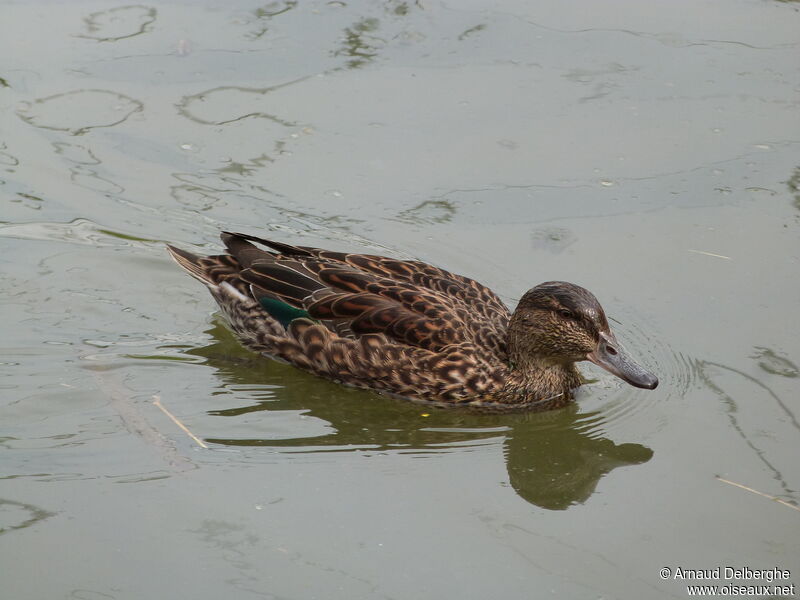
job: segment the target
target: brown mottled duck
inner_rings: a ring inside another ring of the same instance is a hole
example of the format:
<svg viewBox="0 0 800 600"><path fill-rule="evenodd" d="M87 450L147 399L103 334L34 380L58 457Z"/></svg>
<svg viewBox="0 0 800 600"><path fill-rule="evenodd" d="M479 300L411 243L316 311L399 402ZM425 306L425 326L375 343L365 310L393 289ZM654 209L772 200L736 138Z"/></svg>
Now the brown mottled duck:
<svg viewBox="0 0 800 600"><path fill-rule="evenodd" d="M572 391L582 383L575 362L589 360L635 387L654 389L659 380L633 360L617 342L599 302L591 292L572 283L553 281L540 284L524 294L513 314L493 291L473 280L418 261L404 261L373 255L343 253L286 244L239 233L221 234L228 253L215 256L198 256L171 246L167 247L178 264L208 287L240 341L251 350L337 382L441 406L460 406L486 411L541 410L562 407L572 399Z"/></svg>

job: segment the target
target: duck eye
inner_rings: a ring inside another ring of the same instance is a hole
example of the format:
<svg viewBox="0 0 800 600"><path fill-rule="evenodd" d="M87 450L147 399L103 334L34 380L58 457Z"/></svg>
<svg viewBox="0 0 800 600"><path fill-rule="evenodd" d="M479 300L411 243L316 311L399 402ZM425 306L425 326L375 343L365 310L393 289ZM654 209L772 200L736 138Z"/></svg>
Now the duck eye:
<svg viewBox="0 0 800 600"><path fill-rule="evenodd" d="M573 312L567 309L561 309L560 311L559 309L559 314L563 317L569 319L573 318L574 314L573 316Z"/></svg>

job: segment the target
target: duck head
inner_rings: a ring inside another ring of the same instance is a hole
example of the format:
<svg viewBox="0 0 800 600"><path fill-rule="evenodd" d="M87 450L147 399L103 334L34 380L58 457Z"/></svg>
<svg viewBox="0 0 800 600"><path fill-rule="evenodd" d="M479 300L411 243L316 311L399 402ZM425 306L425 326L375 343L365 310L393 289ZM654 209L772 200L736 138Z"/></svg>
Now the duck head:
<svg viewBox="0 0 800 600"><path fill-rule="evenodd" d="M635 362L619 344L609 326L604 311L593 294L584 288L570 283L554 281L543 283L525 293L512 316L508 327L508 347L510 360L517 368L534 370L541 369L543 365L563 365L570 368L575 362L589 360L633 386L653 390L658 384L658 378Z"/></svg>

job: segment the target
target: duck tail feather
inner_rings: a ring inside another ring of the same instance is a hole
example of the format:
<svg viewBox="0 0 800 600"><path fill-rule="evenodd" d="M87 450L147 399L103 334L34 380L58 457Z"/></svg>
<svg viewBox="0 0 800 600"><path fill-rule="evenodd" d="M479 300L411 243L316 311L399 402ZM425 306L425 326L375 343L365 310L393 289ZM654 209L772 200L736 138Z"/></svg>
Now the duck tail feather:
<svg viewBox="0 0 800 600"><path fill-rule="evenodd" d="M208 286L216 286L216 282L212 278L209 272L201 263L201 257L168 244L166 247L174 261L192 276Z"/></svg>

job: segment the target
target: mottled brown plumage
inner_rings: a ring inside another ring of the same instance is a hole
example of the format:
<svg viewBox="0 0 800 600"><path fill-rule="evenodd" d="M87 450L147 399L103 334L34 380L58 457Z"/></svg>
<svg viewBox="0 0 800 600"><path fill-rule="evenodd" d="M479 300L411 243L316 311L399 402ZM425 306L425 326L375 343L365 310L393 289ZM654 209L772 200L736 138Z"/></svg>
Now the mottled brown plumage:
<svg viewBox="0 0 800 600"><path fill-rule="evenodd" d="M350 254L284 244L243 234L222 233L228 254L202 257L168 246L176 262L208 287L240 341L250 349L335 381L441 406L464 406L486 411L539 410L564 406L571 398L571 391L582 383L574 362L590 359L633 385L652 389L658 381L617 347L600 304L589 291L567 282L546 282L526 292L512 316L497 294L473 280L418 261L402 261L374 255ZM254 242L272 250L259 249Z"/></svg>

